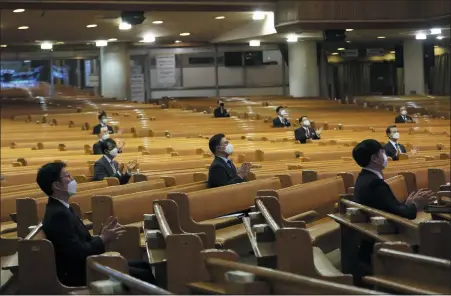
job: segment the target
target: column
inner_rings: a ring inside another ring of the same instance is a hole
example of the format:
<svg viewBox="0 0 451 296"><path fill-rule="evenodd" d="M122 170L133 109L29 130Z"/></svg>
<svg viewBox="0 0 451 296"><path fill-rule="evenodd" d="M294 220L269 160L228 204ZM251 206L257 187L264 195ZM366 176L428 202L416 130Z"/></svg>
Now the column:
<svg viewBox="0 0 451 296"><path fill-rule="evenodd" d="M329 98L329 77L328 73L329 67L327 57L327 55L323 47L321 46L319 66L319 71L320 91L320 96L325 98Z"/></svg>
<svg viewBox="0 0 451 296"><path fill-rule="evenodd" d="M312 41L299 41L295 43L290 43L288 47L289 63L289 95L296 97L315 97L319 96L319 79L317 59L317 49L316 42Z"/></svg>
<svg viewBox="0 0 451 296"><path fill-rule="evenodd" d="M417 40L411 40L404 42L403 48L404 70L404 85L405 95L409 95L414 94L423 95L425 94L424 63L423 45L421 41Z"/></svg>
<svg viewBox="0 0 451 296"><path fill-rule="evenodd" d="M129 98L130 92L130 59L128 45L124 43L116 43L100 48L100 67L101 73L100 77L101 83L101 95L105 97L121 99Z"/></svg>

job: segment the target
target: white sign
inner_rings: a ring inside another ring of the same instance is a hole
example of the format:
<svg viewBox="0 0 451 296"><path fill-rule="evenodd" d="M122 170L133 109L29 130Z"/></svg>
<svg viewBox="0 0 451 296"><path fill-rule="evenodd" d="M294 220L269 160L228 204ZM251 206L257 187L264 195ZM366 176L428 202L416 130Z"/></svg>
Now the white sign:
<svg viewBox="0 0 451 296"><path fill-rule="evenodd" d="M384 49L380 48L369 48L366 50L367 56L380 56L384 55Z"/></svg>
<svg viewBox="0 0 451 296"><path fill-rule="evenodd" d="M143 102L145 101L145 94L144 77L141 66L133 66L131 69L131 99L132 101Z"/></svg>
<svg viewBox="0 0 451 296"><path fill-rule="evenodd" d="M90 87L98 87L99 85L99 76L97 75L90 75L89 78L88 84L86 84Z"/></svg>
<svg viewBox="0 0 451 296"><path fill-rule="evenodd" d="M176 74L175 55L173 54L171 55L160 55L156 57L156 61L157 75L158 83L167 86L172 86L176 84Z"/></svg>
<svg viewBox="0 0 451 296"><path fill-rule="evenodd" d="M358 57L359 54L359 50L357 49L347 49L343 51L342 50L341 55L344 57Z"/></svg>

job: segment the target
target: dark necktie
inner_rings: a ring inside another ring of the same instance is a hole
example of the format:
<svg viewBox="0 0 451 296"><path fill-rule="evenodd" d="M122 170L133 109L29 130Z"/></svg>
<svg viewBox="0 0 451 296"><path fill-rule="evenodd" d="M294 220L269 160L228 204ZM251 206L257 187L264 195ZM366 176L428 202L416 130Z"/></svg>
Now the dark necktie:
<svg viewBox="0 0 451 296"><path fill-rule="evenodd" d="M306 130L307 139L308 138L310 138L310 132L308 127Z"/></svg>
<svg viewBox="0 0 451 296"><path fill-rule="evenodd" d="M232 168L232 162L229 160L226 162L228 167L231 168Z"/></svg>
<svg viewBox="0 0 451 296"><path fill-rule="evenodd" d="M403 116L403 120L406 121L407 121L405 116Z"/></svg>

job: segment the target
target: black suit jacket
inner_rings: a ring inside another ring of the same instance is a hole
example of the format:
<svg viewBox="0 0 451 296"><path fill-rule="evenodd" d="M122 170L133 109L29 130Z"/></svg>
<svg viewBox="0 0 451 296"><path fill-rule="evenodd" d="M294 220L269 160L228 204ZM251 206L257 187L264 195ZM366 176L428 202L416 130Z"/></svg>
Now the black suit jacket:
<svg viewBox="0 0 451 296"><path fill-rule="evenodd" d="M96 135L100 133L100 130L102 126L100 123L98 124L95 126L94 126L93 130L93 134L95 134ZM108 129L110 134L113 134L114 132L113 128L111 126L107 125Z"/></svg>
<svg viewBox="0 0 451 296"><path fill-rule="evenodd" d="M215 118L226 117L230 117L230 115L225 108L224 108L219 107L214 110L214 116Z"/></svg>
<svg viewBox="0 0 451 296"><path fill-rule="evenodd" d="M95 162L94 167L94 175L93 180L96 181L100 181L104 179L106 177L114 177L119 179L121 185L124 184L128 183L128 182L130 178L132 176L126 173L124 174L119 174L119 165L117 161L113 160L112 162L116 170L116 175L114 172L110 164L107 159L103 156L100 159Z"/></svg>
<svg viewBox="0 0 451 296"><path fill-rule="evenodd" d="M57 200L49 197L43 221L43 230L48 240L52 242L54 249L58 277L63 284L69 286L82 286L86 285L86 259L88 256L101 254L105 252L105 247L101 238L97 236L92 237L80 218L70 209ZM39 269L39 266L34 267Z"/></svg>
<svg viewBox="0 0 451 296"><path fill-rule="evenodd" d="M241 178L237 174L237 169L232 162L230 167L226 164L224 160L219 157L215 157L209 169L208 183L208 187L213 188L223 186L240 183L247 181Z"/></svg>
<svg viewBox="0 0 451 296"><path fill-rule="evenodd" d="M406 115L406 120L408 121L404 121L403 117L401 116L403 115L400 115L395 118L395 123L405 123L409 121L410 122L412 122L412 118L410 116Z"/></svg>
<svg viewBox="0 0 451 296"><path fill-rule="evenodd" d="M283 123L278 116L277 118L273 119L273 127L290 127L291 125L291 123L287 120L289 119L286 119L286 123Z"/></svg>
<svg viewBox="0 0 451 296"><path fill-rule="evenodd" d="M316 133L314 129L310 127L308 128L310 133L309 137L307 137L307 134L305 129L303 128L305 127L302 127L298 128L294 131L296 140L300 141L301 144L305 144L307 140L307 139L311 139L316 140L320 139L320 135Z"/></svg>
<svg viewBox="0 0 451 296"><path fill-rule="evenodd" d="M399 160L399 154L397 157L397 152L395 148L390 141L389 143L385 144L384 149L387 156L392 158L395 161ZM406 151L405 147L401 144L398 143L401 153L406 153Z"/></svg>

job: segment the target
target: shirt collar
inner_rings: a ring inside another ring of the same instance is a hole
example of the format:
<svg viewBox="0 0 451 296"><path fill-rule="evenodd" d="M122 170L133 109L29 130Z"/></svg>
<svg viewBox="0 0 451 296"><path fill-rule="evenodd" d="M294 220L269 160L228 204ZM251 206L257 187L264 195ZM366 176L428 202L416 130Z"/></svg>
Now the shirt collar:
<svg viewBox="0 0 451 296"><path fill-rule="evenodd" d="M378 171L368 168L362 168L365 170L369 171L373 173L381 179L383 180L384 179L381 173Z"/></svg>
<svg viewBox="0 0 451 296"><path fill-rule="evenodd" d="M283 121L284 123L284 118L283 117L279 115L278 117L282 123Z"/></svg>
<svg viewBox="0 0 451 296"><path fill-rule="evenodd" d="M220 158L226 163L230 162L229 161L229 159L225 157L219 156L218 157Z"/></svg>
<svg viewBox="0 0 451 296"><path fill-rule="evenodd" d="M64 205L65 207L69 209L70 207L70 205L65 201L55 198L51 197L53 199L58 201Z"/></svg>
<svg viewBox="0 0 451 296"><path fill-rule="evenodd" d="M391 140L389 140L391 144L395 147L396 150L397 148L398 143L397 145L397 143Z"/></svg>
<svg viewBox="0 0 451 296"><path fill-rule="evenodd" d="M103 155L111 165L112 161L109 157L108 157L105 155Z"/></svg>

